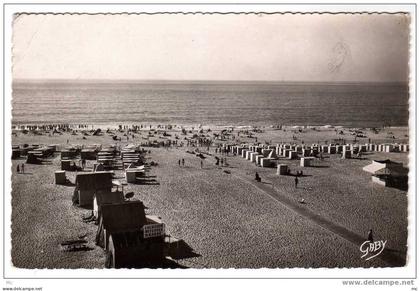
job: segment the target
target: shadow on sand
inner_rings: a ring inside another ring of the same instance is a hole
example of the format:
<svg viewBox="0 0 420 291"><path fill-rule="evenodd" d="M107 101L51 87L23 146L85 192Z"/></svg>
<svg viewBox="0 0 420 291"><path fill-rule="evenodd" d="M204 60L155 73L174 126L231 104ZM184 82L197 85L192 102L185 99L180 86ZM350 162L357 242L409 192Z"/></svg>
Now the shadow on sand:
<svg viewBox="0 0 420 291"><path fill-rule="evenodd" d="M66 178L66 182L64 184L60 184L60 185L70 187L74 187L75 185L73 182L67 179Z"/></svg>
<svg viewBox="0 0 420 291"><path fill-rule="evenodd" d="M187 244L184 240L176 240L176 241L168 243L169 253L169 255L172 259L177 260L185 259L190 258L201 257L201 255L194 252L193 248Z"/></svg>
<svg viewBox="0 0 420 291"><path fill-rule="evenodd" d="M121 268L141 269L145 268L150 269L187 269L188 267L182 265L175 261L168 258L162 259L164 260L153 262L139 262L135 264L128 266L123 267Z"/></svg>
<svg viewBox="0 0 420 291"><path fill-rule="evenodd" d="M328 168L331 166L323 165L313 165L309 166L309 168Z"/></svg>
<svg viewBox="0 0 420 291"><path fill-rule="evenodd" d="M143 185L160 185L160 184L156 179L152 178L151 179L149 175L148 177L137 178L134 184Z"/></svg>
<svg viewBox="0 0 420 291"><path fill-rule="evenodd" d="M133 268L138 269L143 268L158 269L162 268L163 269L186 269L189 268L176 261L179 260L197 257L202 257L198 254L193 251L193 250L185 241L181 240L174 240L174 241L166 243L168 256L158 261L151 261L147 262L143 261L124 267L125 268Z"/></svg>

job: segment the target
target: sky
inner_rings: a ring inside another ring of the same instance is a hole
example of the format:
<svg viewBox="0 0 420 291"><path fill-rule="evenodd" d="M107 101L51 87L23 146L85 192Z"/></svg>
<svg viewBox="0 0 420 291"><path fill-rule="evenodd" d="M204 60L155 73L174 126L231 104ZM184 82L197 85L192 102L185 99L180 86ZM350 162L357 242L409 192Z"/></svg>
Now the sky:
<svg viewBox="0 0 420 291"><path fill-rule="evenodd" d="M409 45L409 15L353 15L349 14L331 15L294 15L290 14L258 15L203 15L161 14L157 15L21 15L13 21L13 79L79 79L158 80L293 81L320 82L406 82L408 77Z"/></svg>

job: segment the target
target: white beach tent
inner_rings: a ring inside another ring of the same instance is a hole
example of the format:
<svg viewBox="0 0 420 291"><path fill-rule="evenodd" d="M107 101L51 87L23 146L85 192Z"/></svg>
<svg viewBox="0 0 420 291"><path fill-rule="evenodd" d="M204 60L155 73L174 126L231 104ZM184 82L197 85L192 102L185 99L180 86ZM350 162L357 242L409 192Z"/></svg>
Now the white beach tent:
<svg viewBox="0 0 420 291"><path fill-rule="evenodd" d="M388 159L389 160L373 160L371 164L364 167L363 170L370 173L375 174L385 174L400 173L405 172L404 170L403 163L400 163L394 162Z"/></svg>

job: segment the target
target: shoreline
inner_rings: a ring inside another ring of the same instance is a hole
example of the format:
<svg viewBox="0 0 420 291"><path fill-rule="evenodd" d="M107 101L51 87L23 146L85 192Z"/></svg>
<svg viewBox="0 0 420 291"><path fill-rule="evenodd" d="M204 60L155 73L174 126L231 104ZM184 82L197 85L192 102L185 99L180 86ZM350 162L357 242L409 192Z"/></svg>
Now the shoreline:
<svg viewBox="0 0 420 291"><path fill-rule="evenodd" d="M102 123L23 123L12 123L12 130L19 130L28 129L28 127L36 127L39 129L44 129L44 127L50 127L51 129L61 127L68 128L74 130L93 130L97 129L106 130L108 129L113 130L118 130L120 127L128 129L137 128L137 130L143 130L145 131L153 129L173 130L192 129L190 130L199 129L204 129L221 130L226 129L243 130L262 129L260 128L277 130L288 129L292 130L297 129L369 129L373 128L382 129L388 128L403 129L409 128L409 125L394 125L377 127L379 126L358 126L336 125L327 124L319 125L315 124L309 125L287 124L260 124L234 125L230 124L226 125L212 124L188 123L179 123L175 124L159 122L131 123L126 122Z"/></svg>

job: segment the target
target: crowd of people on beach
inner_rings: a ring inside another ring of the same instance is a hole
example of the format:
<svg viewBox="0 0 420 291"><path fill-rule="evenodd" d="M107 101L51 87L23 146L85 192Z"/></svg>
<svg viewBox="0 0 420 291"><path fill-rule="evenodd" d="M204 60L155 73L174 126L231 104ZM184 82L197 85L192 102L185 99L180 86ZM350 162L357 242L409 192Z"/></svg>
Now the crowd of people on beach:
<svg viewBox="0 0 420 291"><path fill-rule="evenodd" d="M37 130L48 131L53 130L70 131L76 129L84 129L88 128L88 125L84 124L44 124L42 125L18 125L14 126L14 129L27 130L32 131Z"/></svg>

